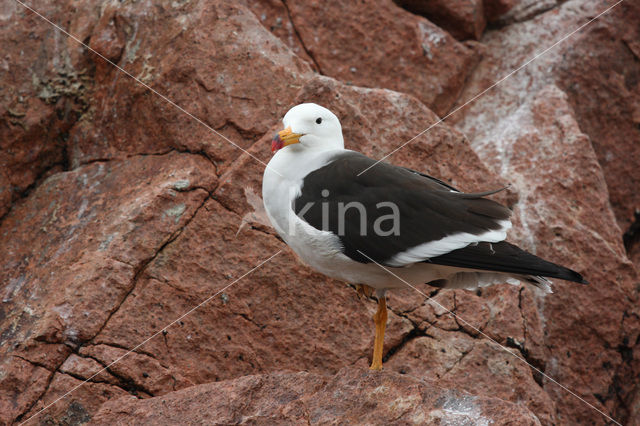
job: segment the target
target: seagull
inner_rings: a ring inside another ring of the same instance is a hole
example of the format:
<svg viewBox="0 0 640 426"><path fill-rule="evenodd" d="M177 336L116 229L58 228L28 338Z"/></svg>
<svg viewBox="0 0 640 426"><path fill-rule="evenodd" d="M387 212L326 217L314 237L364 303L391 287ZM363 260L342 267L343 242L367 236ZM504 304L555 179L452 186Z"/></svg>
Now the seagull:
<svg viewBox="0 0 640 426"><path fill-rule="evenodd" d="M379 304L374 315L375 331L371 370L381 370L384 336L387 319L386 290L425 284L443 289L473 289L499 283L517 284L524 282L551 294L550 277L587 284L579 273L535 256L506 241L507 231L511 228L510 209L485 197L502 190L473 193L465 193L438 179L417 171L383 162L378 162L358 152L345 149L341 125L337 116L328 109L313 103L303 103L290 109L283 118L284 129L272 139L273 156L264 171L262 193L266 213L275 230L305 264L329 277L354 284L360 293L371 295L374 290Z"/></svg>

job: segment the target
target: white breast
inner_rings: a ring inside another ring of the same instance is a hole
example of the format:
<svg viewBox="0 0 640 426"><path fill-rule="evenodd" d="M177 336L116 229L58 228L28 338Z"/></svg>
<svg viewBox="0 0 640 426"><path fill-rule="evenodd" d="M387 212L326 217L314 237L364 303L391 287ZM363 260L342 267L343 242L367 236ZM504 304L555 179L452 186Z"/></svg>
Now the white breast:
<svg viewBox="0 0 640 426"><path fill-rule="evenodd" d="M338 255L342 256L340 239L331 232L317 230L299 218L293 210L293 201L300 195L304 177L313 171L325 165L330 157L343 151L339 150L324 151L309 155L308 151L303 154L298 150L289 148L278 151L269 163L264 173L263 180L263 199L266 211L274 227L287 244L309 265L323 272L323 265L332 260Z"/></svg>

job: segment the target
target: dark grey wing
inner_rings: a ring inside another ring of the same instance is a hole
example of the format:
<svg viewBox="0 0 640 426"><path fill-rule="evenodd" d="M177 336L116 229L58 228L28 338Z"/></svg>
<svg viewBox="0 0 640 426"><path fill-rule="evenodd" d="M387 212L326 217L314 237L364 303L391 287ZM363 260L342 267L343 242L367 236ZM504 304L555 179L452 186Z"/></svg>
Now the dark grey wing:
<svg viewBox="0 0 640 426"><path fill-rule="evenodd" d="M493 237L493 241L504 239L504 231L509 225L510 210L498 203L476 194L464 194L438 180L401 167L380 163L358 176L360 172L372 165L375 161L351 150L337 155L324 166L310 173L304 178L300 195L295 199L293 208L296 214L316 229L330 231L340 238L344 254L357 262L370 263L369 257L379 263L391 266L400 266L429 258L476 242L485 241L487 236ZM411 256L402 256L412 249ZM422 252L417 246L424 247Z"/></svg>
<svg viewBox="0 0 640 426"><path fill-rule="evenodd" d="M409 168L406 168L402 167L406 170L417 175L424 177L442 186L442 187L455 192L461 192L461 191L454 187L439 179L429 175Z"/></svg>
<svg viewBox="0 0 640 426"><path fill-rule="evenodd" d="M427 261L435 264L465 268L503 272L513 274L559 278L564 280L587 284L583 277L577 272L559 265L549 262L523 250L505 241L496 243L480 243L455 250L443 255L431 258Z"/></svg>

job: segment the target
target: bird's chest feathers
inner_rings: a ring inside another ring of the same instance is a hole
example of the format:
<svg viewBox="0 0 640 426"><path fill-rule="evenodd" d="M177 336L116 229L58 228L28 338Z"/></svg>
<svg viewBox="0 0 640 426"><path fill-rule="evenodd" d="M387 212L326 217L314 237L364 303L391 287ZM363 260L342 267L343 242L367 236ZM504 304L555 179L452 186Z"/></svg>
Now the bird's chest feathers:
<svg viewBox="0 0 640 426"><path fill-rule="evenodd" d="M297 183L292 183L288 185L279 185L271 191L264 194L266 211L279 234L292 249L307 263L313 266L320 258L330 259L341 253L341 244L339 238L331 232L318 230L307 223L295 214L293 207L294 200L299 196L301 181Z"/></svg>
<svg viewBox="0 0 640 426"><path fill-rule="evenodd" d="M315 156L311 162L278 153L274 157L265 171L263 183L263 198L265 202L265 208L270 219L279 234L292 249L310 266L320 267L319 263L329 262L342 255L340 239L333 233L316 229L297 216L292 208L295 200L301 193L304 176L325 164L329 155ZM280 174L280 170L287 171Z"/></svg>

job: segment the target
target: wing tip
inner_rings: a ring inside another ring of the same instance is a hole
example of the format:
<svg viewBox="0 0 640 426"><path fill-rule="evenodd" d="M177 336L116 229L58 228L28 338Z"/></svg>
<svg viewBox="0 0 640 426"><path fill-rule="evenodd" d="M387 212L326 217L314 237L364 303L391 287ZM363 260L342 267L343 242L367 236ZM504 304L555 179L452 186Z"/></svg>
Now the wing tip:
<svg viewBox="0 0 640 426"><path fill-rule="evenodd" d="M573 282L584 285L588 285L589 283L581 274L569 268L559 265L552 264L558 268L557 273L546 275L541 275L545 277L558 278L567 281Z"/></svg>
<svg viewBox="0 0 640 426"><path fill-rule="evenodd" d="M568 281L575 282L579 284L585 285L589 285L589 282L579 273L570 269L567 269L568 272L567 277L559 277Z"/></svg>

